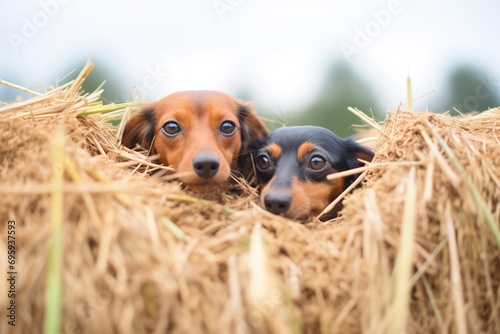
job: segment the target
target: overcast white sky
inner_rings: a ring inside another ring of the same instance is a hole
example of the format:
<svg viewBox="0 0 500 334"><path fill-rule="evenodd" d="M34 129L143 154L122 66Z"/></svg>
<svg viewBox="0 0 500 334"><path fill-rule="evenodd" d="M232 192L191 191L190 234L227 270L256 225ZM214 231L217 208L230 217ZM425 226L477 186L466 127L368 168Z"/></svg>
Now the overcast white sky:
<svg viewBox="0 0 500 334"><path fill-rule="evenodd" d="M0 8L0 78L30 87L37 83L50 85L78 60L93 56L98 66L107 68L121 78L125 97L135 85L141 85L152 100L175 91L190 89L218 89L232 94L246 89L258 104L270 108L296 109L308 103L317 95L329 66L336 62L348 62L342 48L357 47L356 53L348 61L373 87L383 109L395 108L406 96L405 78L409 69L413 81L414 97L438 88L433 98L442 93L448 71L455 65L471 62L477 64L493 78L500 79L500 26L499 22L500 0L467 1L395 0L373 1L221 0L150 1L75 0L1 1ZM424 109L429 100L421 99L416 106ZM6 89L0 88L0 100L4 99ZM150 73L157 71L158 80Z"/></svg>

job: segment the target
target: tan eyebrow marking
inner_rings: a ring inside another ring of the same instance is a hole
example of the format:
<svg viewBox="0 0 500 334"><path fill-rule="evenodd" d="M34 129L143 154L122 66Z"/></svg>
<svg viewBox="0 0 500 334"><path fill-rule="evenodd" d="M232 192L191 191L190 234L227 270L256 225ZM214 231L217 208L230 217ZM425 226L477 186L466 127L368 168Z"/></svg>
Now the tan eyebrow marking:
<svg viewBox="0 0 500 334"><path fill-rule="evenodd" d="M316 145L314 143L308 142L306 141L300 145L297 151L297 156L299 160L300 160L307 154L312 151L316 148Z"/></svg>
<svg viewBox="0 0 500 334"><path fill-rule="evenodd" d="M279 158L281 155L282 151L281 147L277 144L275 143L273 143L266 147L266 149L271 156L276 159L280 159Z"/></svg>

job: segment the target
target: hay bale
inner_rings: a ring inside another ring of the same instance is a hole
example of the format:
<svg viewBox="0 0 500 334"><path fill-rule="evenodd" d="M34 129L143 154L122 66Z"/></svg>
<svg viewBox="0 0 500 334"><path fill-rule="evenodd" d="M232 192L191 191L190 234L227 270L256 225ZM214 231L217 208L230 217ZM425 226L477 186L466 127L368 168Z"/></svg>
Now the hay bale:
<svg viewBox="0 0 500 334"><path fill-rule="evenodd" d="M124 113L121 105L114 114L86 115L112 107L96 106L101 90L85 96L78 93L89 68L75 81L24 102L0 107L0 227L5 232L8 219L16 221L17 260L16 328L0 321L0 332L41 333L45 323L53 321L62 333L357 333L500 332L500 240L498 234L500 215L500 109L462 117L402 111L392 112L381 129L374 162L366 168L363 186L345 198L344 214L333 222L300 224L268 213L255 206L256 192L250 188L238 186L203 198L184 190L178 183L160 178L166 170L150 163L148 156L119 147L120 132L105 121ZM60 282L61 298L52 293L50 282ZM61 254L61 267L49 265L49 259L57 258ZM65 146L50 139L60 132ZM5 310L10 300L0 298L0 308ZM60 252L52 238L61 235ZM6 237L1 237L0 249L7 249ZM61 214L62 225L57 224L57 213ZM62 180L53 177L62 170ZM448 157L445 146L454 153Z"/></svg>
<svg viewBox="0 0 500 334"><path fill-rule="evenodd" d="M498 137L500 110L494 109L475 115L456 117L429 113L393 112L387 117L373 164L384 163L384 168L369 169L364 189L346 199L342 221L352 226L359 226L363 229L358 233L361 262L364 274L361 279L363 297L367 302L360 305L365 332L385 332L389 322L403 315L405 307L398 308L395 286L401 269L397 265L397 259L410 245L402 243L403 219L409 184L409 171L413 168L415 172L414 185L417 197L413 204L415 227L411 240L413 251L411 267L412 275L410 282L411 292L408 296L406 332L498 332L500 328L500 236L498 232L500 217L500 143ZM402 162L413 162L414 167L407 165Z"/></svg>

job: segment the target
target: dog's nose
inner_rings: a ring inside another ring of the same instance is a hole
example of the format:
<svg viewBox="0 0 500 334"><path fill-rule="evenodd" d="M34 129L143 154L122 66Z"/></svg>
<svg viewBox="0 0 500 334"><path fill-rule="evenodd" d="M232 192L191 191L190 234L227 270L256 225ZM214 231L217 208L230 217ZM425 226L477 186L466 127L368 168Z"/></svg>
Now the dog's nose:
<svg viewBox="0 0 500 334"><path fill-rule="evenodd" d="M193 160L193 168L197 175L203 178L210 178L214 176L218 172L219 168L219 161L218 157L211 155L202 155L196 156Z"/></svg>
<svg viewBox="0 0 500 334"><path fill-rule="evenodd" d="M290 207L291 203L291 196L287 194L277 193L276 194L270 193L265 196L264 201L265 206L267 210L267 211L271 212L275 214L279 214L287 212Z"/></svg>

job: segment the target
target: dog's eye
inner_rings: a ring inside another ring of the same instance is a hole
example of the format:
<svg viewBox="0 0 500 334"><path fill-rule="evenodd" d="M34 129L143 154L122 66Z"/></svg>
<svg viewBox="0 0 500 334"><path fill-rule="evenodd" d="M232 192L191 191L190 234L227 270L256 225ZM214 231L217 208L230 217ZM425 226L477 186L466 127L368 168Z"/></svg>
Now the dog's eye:
<svg viewBox="0 0 500 334"><path fill-rule="evenodd" d="M256 162L257 168L262 171L264 171L270 168L271 166L271 164L269 158L265 155L264 154L257 157Z"/></svg>
<svg viewBox="0 0 500 334"><path fill-rule="evenodd" d="M222 134L225 136L233 136L236 131L236 126L234 122L230 121L224 121L221 125L219 130L221 134Z"/></svg>
<svg viewBox="0 0 500 334"><path fill-rule="evenodd" d="M177 135L181 132L181 129L178 123L174 121L168 121L162 126L162 130L164 134L165 134L168 136L173 137Z"/></svg>
<svg viewBox="0 0 500 334"><path fill-rule="evenodd" d="M323 158L323 157L316 155L310 159L310 161L309 166L314 170L320 170L325 167L326 163L326 159Z"/></svg>

